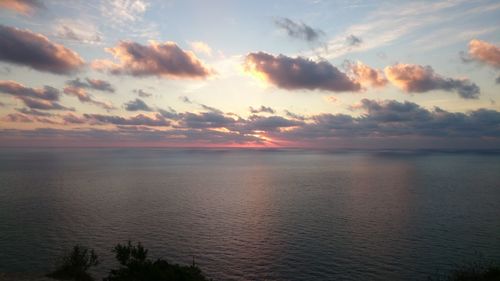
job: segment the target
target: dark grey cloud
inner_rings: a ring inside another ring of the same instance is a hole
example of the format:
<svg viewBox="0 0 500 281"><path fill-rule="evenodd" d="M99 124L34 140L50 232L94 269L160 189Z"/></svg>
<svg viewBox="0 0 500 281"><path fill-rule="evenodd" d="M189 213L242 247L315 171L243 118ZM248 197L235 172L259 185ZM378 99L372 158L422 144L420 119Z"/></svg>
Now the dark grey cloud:
<svg viewBox="0 0 500 281"><path fill-rule="evenodd" d="M262 105L258 108L254 108L250 106L249 109L250 112L255 114L258 113L267 113L274 114L275 112L275 110L270 107L264 106Z"/></svg>
<svg viewBox="0 0 500 281"><path fill-rule="evenodd" d="M84 114L83 116L91 122L101 124L127 125L133 125L140 126L138 125L151 126L169 126L170 122L163 117L162 115L158 114L155 115L155 118L153 118L143 114L139 114L128 118L124 117L111 115L91 114Z"/></svg>
<svg viewBox="0 0 500 281"><path fill-rule="evenodd" d="M108 111L116 109L111 103L95 100L96 99L83 88L81 88L73 86L66 86L63 91L66 95L77 97L80 102L84 103L88 103L101 107L106 110Z"/></svg>
<svg viewBox="0 0 500 281"><path fill-rule="evenodd" d="M34 120L28 116L24 115L25 114L14 113L13 114L9 114L2 118L1 120L9 122L24 123L32 123L36 121Z"/></svg>
<svg viewBox="0 0 500 281"><path fill-rule="evenodd" d="M480 88L474 83L467 79L457 79L444 77L435 73L431 66L425 66L409 64L398 64L386 67L385 72L387 79L395 85L405 91L411 93L420 93L435 90L454 91L458 93L461 98L468 99L477 99L480 94Z"/></svg>
<svg viewBox="0 0 500 281"><path fill-rule="evenodd" d="M178 127L199 129L206 128L217 128L230 127L235 125L237 121L231 117L226 116L220 112L209 111L211 112L194 113L188 112L179 114L180 119L178 121Z"/></svg>
<svg viewBox="0 0 500 281"><path fill-rule="evenodd" d="M298 114L292 112L288 110L284 110L285 116L289 117L290 118L303 121L307 119L305 116Z"/></svg>
<svg viewBox="0 0 500 281"><path fill-rule="evenodd" d="M157 109L158 113L162 115L165 118L173 120L178 120L180 117L178 113L173 109L169 107L168 109Z"/></svg>
<svg viewBox="0 0 500 281"><path fill-rule="evenodd" d="M35 109L29 108L20 108L15 110L23 114L28 115L44 117L50 117L54 116L54 114L47 112L43 112Z"/></svg>
<svg viewBox="0 0 500 281"><path fill-rule="evenodd" d="M108 71L113 74L125 74L140 77L153 76L173 78L204 79L216 73L206 66L191 52L184 51L173 42L159 43L152 42L148 45L142 45L135 42L125 41L121 41L116 47L105 49L119 60L119 64L109 60L97 60L92 63L93 69Z"/></svg>
<svg viewBox="0 0 500 281"><path fill-rule="evenodd" d="M20 100L28 107L32 109L51 110L74 110L63 106L57 102L60 98L60 94L59 90L49 86L45 86L42 88L33 88L27 87L19 83L12 81L0 81L0 94L5 94L10 95Z"/></svg>
<svg viewBox="0 0 500 281"><path fill-rule="evenodd" d="M437 107L428 109L408 101L402 102L391 100L376 100L365 99L349 107L356 115L340 114L319 114L306 117L286 111L287 117L275 115L267 116L251 115L247 119L217 110L197 113L191 112L179 113L170 108L147 115L141 114L130 117L111 115L91 114L75 115L70 113L47 116L39 115L31 109L19 110L17 115L5 116L3 120L11 122L32 122L75 125L113 125L107 136L116 140L121 136L129 136L136 141L168 140L169 145L175 143L180 145L209 143L220 144L238 143L243 144L267 144L272 143L296 146L327 147L359 147L363 148L378 147L432 147L446 145L450 147L493 147L500 148L500 111L485 109L479 109L464 113L460 112L450 112ZM97 134L91 141L103 141ZM0 130L0 142L10 137L2 136ZM68 134L74 134L69 129Z"/></svg>
<svg viewBox="0 0 500 281"><path fill-rule="evenodd" d="M216 113L221 114L223 114L224 113L220 110L216 108L194 101L190 99L186 96L180 96L179 99L183 102L189 104L194 104L199 105L202 109Z"/></svg>
<svg viewBox="0 0 500 281"><path fill-rule="evenodd" d="M74 111L74 109L73 108L69 108L62 105L55 101L28 97L29 96L19 96L18 98L28 107L32 109L49 110L65 110Z"/></svg>
<svg viewBox="0 0 500 281"><path fill-rule="evenodd" d="M59 124L58 122L54 121L51 119L40 116L23 114L24 113L12 113L7 115L3 118L2 119L8 122L19 123L35 123L33 122L44 124Z"/></svg>
<svg viewBox="0 0 500 281"><path fill-rule="evenodd" d="M252 73L257 73L264 76L271 83L280 88L291 90L307 89L312 90L318 89L319 90L339 92L348 91L360 91L361 87L359 83L351 79L344 73L327 61L321 61L317 62L301 57L293 58L282 55L276 56L262 52L251 53L246 56L244 66L246 71Z"/></svg>
<svg viewBox="0 0 500 281"><path fill-rule="evenodd" d="M495 81L496 81L497 84L500 84L500 76L498 76Z"/></svg>
<svg viewBox="0 0 500 281"><path fill-rule="evenodd" d="M0 25L0 61L31 67L36 70L49 72L57 74L68 74L79 70L84 64L83 59L75 52L59 44L54 43L50 41L44 36L27 30L23 30L11 27Z"/></svg>
<svg viewBox="0 0 500 281"><path fill-rule="evenodd" d="M342 114L320 114L312 117L313 122L306 123L291 130L271 132L269 136L294 142L312 144L319 141L326 145L330 142L332 144L339 140L355 140L360 137L368 140L385 142L390 145L403 139L407 141L426 139L431 146L431 140L437 138L441 140L447 140L450 144L459 139L480 143L482 138L490 138L490 144L496 142L496 146L500 147L500 112L494 110L480 109L464 113L457 113L449 112L439 108L432 110L425 109L414 103L408 102L400 102L391 100L379 101L363 99L360 104L353 106L352 110L358 110L363 113L358 117Z"/></svg>
<svg viewBox="0 0 500 281"><path fill-rule="evenodd" d="M28 97L46 100L51 101L55 101L59 100L60 94L59 90L49 86L45 86L42 88L34 88L26 87L23 85L14 81L0 81L0 93L8 94L13 96L20 97Z"/></svg>
<svg viewBox="0 0 500 281"><path fill-rule="evenodd" d="M144 98L151 97L152 95L152 94L141 89L134 89L133 92L137 94L140 97Z"/></svg>
<svg viewBox="0 0 500 281"><path fill-rule="evenodd" d="M128 111L153 111L153 109L145 103L145 102L138 98L134 99L136 100L132 100L124 104L125 109Z"/></svg>
<svg viewBox="0 0 500 281"><path fill-rule="evenodd" d="M223 113L222 111L218 109L204 104L200 104L198 103L202 109L212 112L220 114L224 114Z"/></svg>
<svg viewBox="0 0 500 281"><path fill-rule="evenodd" d="M0 74L3 75L9 75L11 72L11 68L7 66L0 66Z"/></svg>
<svg viewBox="0 0 500 281"><path fill-rule="evenodd" d="M357 46L361 45L363 41L362 40L361 38L351 34L352 35L347 36L346 39L346 44L349 46Z"/></svg>
<svg viewBox="0 0 500 281"><path fill-rule="evenodd" d="M107 81L96 79L86 78L85 81L81 80L79 79L81 78L75 78L77 79L69 80L65 83L70 86L81 88L89 89L107 92L113 93L115 92L115 88Z"/></svg>
<svg viewBox="0 0 500 281"><path fill-rule="evenodd" d="M262 140L254 136L247 135L231 132L224 132L212 130L170 130L166 131L145 129L140 126L126 126L118 127L118 131L111 131L103 129L80 129L68 130L45 128L30 130L4 129L0 129L0 145L5 146L38 146L42 145L47 146L84 146L135 145L143 143L154 144L157 146L200 146L209 145L246 144L261 144Z"/></svg>
<svg viewBox="0 0 500 281"><path fill-rule="evenodd" d="M179 98L182 102L186 103L191 104L194 102L191 100L186 96L180 96Z"/></svg>
<svg viewBox="0 0 500 281"><path fill-rule="evenodd" d="M318 40L324 33L322 30L313 28L301 22L296 22L288 18L280 18L275 20L275 25L282 29L286 31L289 36L293 38L304 40L308 42L313 42Z"/></svg>
<svg viewBox="0 0 500 281"><path fill-rule="evenodd" d="M87 119L83 117L77 116L71 113L68 113L64 115L63 114L62 119L65 124L83 124L88 122L88 120Z"/></svg>
<svg viewBox="0 0 500 281"><path fill-rule="evenodd" d="M275 131L281 128L286 128L298 126L304 124L303 122L294 120L287 119L283 117L279 116L271 116L267 117L252 115L244 123L244 129L252 131L264 131L266 132Z"/></svg>

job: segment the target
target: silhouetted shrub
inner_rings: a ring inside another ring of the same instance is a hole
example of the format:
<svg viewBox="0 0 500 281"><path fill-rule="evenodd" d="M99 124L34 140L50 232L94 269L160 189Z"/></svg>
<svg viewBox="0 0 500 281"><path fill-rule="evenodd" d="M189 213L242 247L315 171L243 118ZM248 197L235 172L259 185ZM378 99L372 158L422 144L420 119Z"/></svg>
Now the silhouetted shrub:
<svg viewBox="0 0 500 281"><path fill-rule="evenodd" d="M166 260L158 259L154 261L147 258L148 250L146 249L139 243L134 246L130 241L125 245L117 244L113 251L120 265L118 269L111 270L107 278L104 278L104 281L207 281L198 267L194 263L190 266L181 266L177 264L169 264Z"/></svg>
<svg viewBox="0 0 500 281"><path fill-rule="evenodd" d="M55 279L64 280L89 281L94 280L87 271L90 268L99 264L98 258L93 249L90 249L82 246L76 245L70 253L62 257L61 263L54 272L47 274L47 276Z"/></svg>

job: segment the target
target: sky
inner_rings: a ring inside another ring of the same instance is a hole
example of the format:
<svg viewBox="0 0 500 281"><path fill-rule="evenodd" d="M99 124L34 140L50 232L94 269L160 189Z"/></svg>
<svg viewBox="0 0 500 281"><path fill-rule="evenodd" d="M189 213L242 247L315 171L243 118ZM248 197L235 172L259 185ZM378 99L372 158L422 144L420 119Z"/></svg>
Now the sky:
<svg viewBox="0 0 500 281"><path fill-rule="evenodd" d="M500 1L342 1L304 0L276 1L112 0L108 1L16 0L0 0L0 146L71 147L75 146L146 147L280 147L376 149L500 149Z"/></svg>

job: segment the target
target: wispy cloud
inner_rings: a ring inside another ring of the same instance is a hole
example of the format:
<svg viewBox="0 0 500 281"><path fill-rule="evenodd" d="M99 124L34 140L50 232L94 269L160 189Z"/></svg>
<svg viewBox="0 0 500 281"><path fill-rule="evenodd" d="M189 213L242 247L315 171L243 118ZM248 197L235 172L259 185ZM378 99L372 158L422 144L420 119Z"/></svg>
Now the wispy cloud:
<svg viewBox="0 0 500 281"><path fill-rule="evenodd" d="M58 21L53 25L54 35L58 38L70 41L75 41L80 43L93 44L98 44L102 43L103 39L103 35L94 24L88 21L68 19L63 19Z"/></svg>
<svg viewBox="0 0 500 281"><path fill-rule="evenodd" d="M314 28L302 22L296 22L288 18L279 18L275 20L275 25L286 32L288 36L297 39L303 40L307 42L313 42L318 41L320 37L324 35L324 33L322 30Z"/></svg>
<svg viewBox="0 0 500 281"><path fill-rule="evenodd" d="M142 0L110 0L108 1L102 1L101 6L101 12L104 17L110 20L115 23L121 24L125 24L129 22L134 22L140 20L148 8L150 3Z"/></svg>
<svg viewBox="0 0 500 281"><path fill-rule="evenodd" d="M479 15L483 12L490 12L500 8L498 4L486 5L477 4L479 5L472 9L455 9L455 8L468 2L461 0L452 0L454 1L436 2L411 2L401 3L394 5L383 4L376 10L367 16L364 22L352 25L343 32L338 34L328 41L326 51L322 48L311 53L311 55L318 53L322 54L325 58L332 59L353 52L360 52L391 44L402 38L426 27L430 27L437 24L441 24L445 21L452 21L457 20L467 15ZM355 48L346 43L346 38L352 35L363 39L363 43ZM458 25L454 32L461 33L464 37L466 34ZM429 37L436 36L434 32L442 32L438 29L425 36ZM461 35L459 35L455 34L447 39L453 41ZM449 44L446 42L441 42L440 45ZM475 32L471 29L470 33Z"/></svg>

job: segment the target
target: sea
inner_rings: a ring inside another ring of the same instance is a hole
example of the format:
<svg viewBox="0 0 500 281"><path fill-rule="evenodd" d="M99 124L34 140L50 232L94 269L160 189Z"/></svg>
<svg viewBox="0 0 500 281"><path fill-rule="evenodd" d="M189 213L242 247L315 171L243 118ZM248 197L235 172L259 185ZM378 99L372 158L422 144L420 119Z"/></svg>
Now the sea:
<svg viewBox="0 0 500 281"><path fill-rule="evenodd" d="M92 273L103 278L116 264L112 250L117 243L140 242L149 250L149 256L187 265L194 263L212 280L422 280L448 272L461 265L480 261L500 263L500 153L493 151L338 151L291 149L180 149L146 148L4 148L0 150L0 272L49 272L63 254L76 244L94 248L102 263Z"/></svg>

